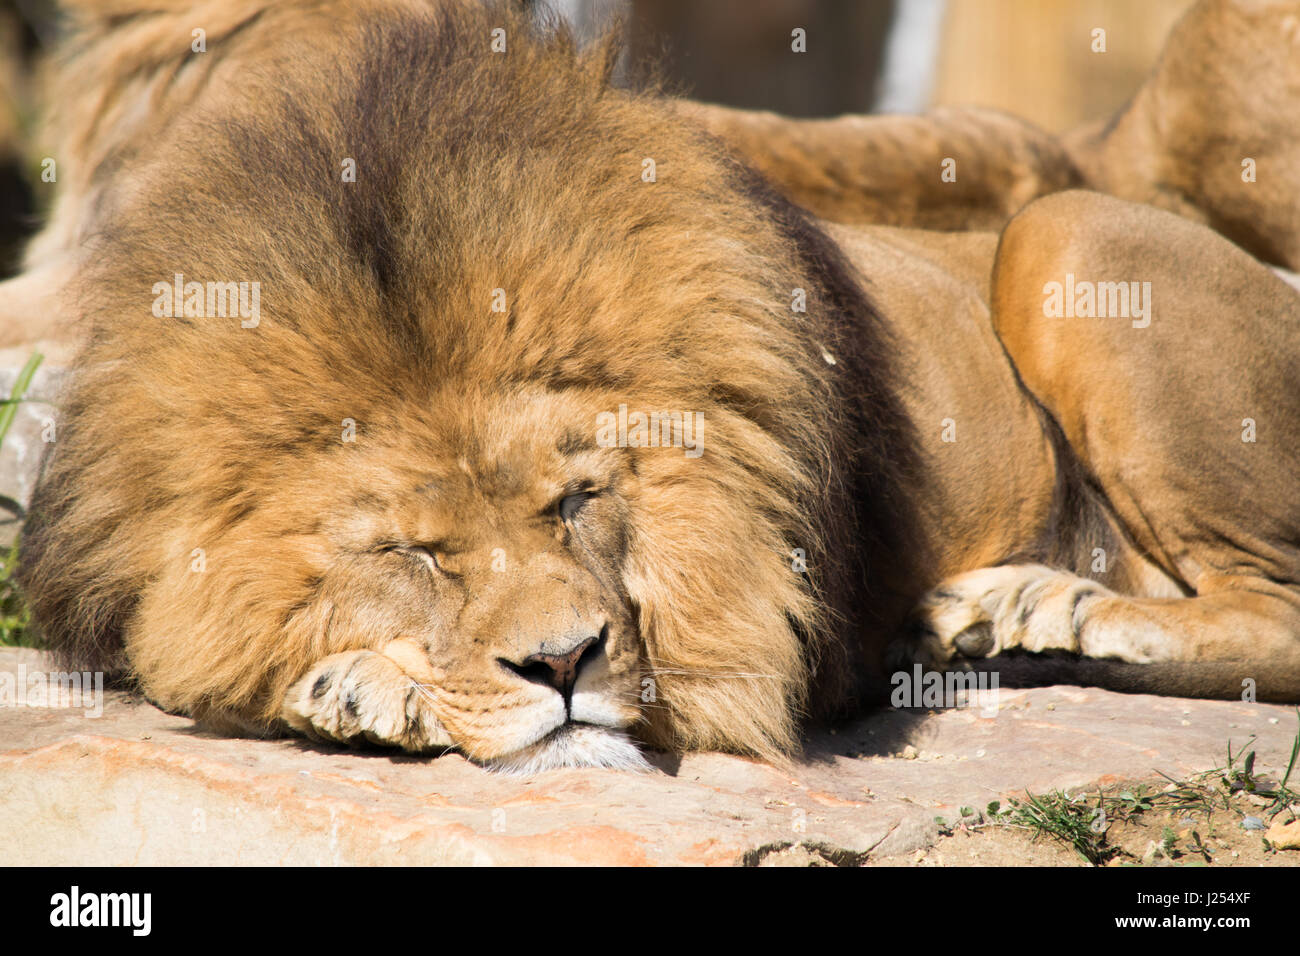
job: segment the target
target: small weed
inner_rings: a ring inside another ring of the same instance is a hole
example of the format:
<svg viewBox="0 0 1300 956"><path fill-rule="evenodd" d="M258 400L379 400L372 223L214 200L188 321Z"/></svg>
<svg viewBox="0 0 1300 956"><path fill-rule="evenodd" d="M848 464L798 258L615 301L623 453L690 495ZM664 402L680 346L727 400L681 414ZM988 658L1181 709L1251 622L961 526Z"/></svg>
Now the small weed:
<svg viewBox="0 0 1300 956"><path fill-rule="evenodd" d="M30 613L17 587L14 575L19 557L19 537L15 537L15 541L0 560L0 646L38 646L38 642L30 626ZM18 406L21 402L43 357L40 353L34 353L28 360L19 374L8 399L0 402L0 446L4 442L14 422ZM9 505L21 519L23 510L15 502Z"/></svg>
<svg viewBox="0 0 1300 956"><path fill-rule="evenodd" d="M1072 798L1059 790L1037 796L1026 791L1024 800L1009 798L1006 808L996 801L988 805L987 814L990 819L998 823L1031 831L1036 840L1039 836L1048 836L1068 845L1086 861L1095 865L1103 864L1116 850L1106 845L1105 830L1108 825L1105 804L1110 799L1099 793L1096 804L1091 806L1079 796Z"/></svg>
<svg viewBox="0 0 1300 956"><path fill-rule="evenodd" d="M1138 784L1110 794L1100 790L1093 796L1055 791L1036 795L1027 791L1023 799L1009 798L1005 807L1000 800L989 803L983 816L990 824L1030 830L1034 839L1045 836L1069 846L1087 862L1100 866L1125 852L1107 841L1107 831L1116 821L1144 825L1143 816L1152 812L1166 813L1183 827L1191 825L1193 815L1204 816L1205 831L1212 839L1218 831L1211 818L1215 812L1241 814L1241 807L1232 803L1235 796L1249 795L1260 809L1250 811L1260 823L1300 803L1300 795L1289 786L1300 759L1300 731L1299 727L1280 783L1255 772L1254 738L1234 754L1229 744L1227 764L1180 781L1161 773L1170 785L1158 793ZM1178 865L1205 865L1213 863L1214 850L1196 829L1182 829L1182 836L1171 826L1163 826L1160 839L1151 841L1148 852L1151 858L1182 862Z"/></svg>

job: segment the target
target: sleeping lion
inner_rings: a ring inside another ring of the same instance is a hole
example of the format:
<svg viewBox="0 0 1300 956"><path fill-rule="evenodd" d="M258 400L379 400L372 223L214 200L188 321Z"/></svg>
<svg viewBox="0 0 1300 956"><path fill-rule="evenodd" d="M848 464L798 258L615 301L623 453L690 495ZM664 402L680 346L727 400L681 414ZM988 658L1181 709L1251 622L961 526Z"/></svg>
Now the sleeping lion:
<svg viewBox="0 0 1300 956"><path fill-rule="evenodd" d="M1296 143L1275 138L1256 193L1238 187L1240 159L1184 188L1161 162L1203 117L1170 124L1131 171L1113 142L1172 98L1142 94L1110 128L1059 141L1006 116L968 109L905 119L798 122L713 108L611 85L616 43L578 50L568 33L495 2L428 0L82 1L54 83L60 196L20 275L0 288L0 310L32 340L67 330L81 345L24 533L21 582L47 643L83 667L123 670L159 705L230 733L282 733L432 752L453 748L492 768L644 767L642 748L713 748L774 758L796 751L803 720L841 716L880 698L896 666L997 667L1008 652L1105 686L1173 694L1300 700L1300 298L1264 263L1296 268L1295 178L1289 179L1290 220L1273 207ZM1151 89L1211 35L1289 71L1268 89L1300 90L1289 20L1298 4L1207 0L1188 16ZM1261 216L1226 216L1235 189Z"/></svg>

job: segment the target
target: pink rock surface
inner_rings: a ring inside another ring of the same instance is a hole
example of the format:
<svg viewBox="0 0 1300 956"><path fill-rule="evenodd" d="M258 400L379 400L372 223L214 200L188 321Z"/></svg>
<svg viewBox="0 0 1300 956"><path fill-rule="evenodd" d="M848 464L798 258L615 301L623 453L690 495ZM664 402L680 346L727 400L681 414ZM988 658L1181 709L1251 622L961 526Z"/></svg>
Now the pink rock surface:
<svg viewBox="0 0 1300 956"><path fill-rule="evenodd" d="M457 755L422 760L381 751L330 750L293 739L261 741L215 737L122 691L106 691L99 717L79 707L27 706L0 699L0 860L6 864L465 864L728 865L755 859L772 846L809 841L880 859L914 850L934 840L936 815L954 821L963 805L978 807L1008 795L1167 773L1178 776L1223 764L1229 740L1235 750L1256 735L1257 770L1277 770L1285 764L1296 729L1294 711L1286 706L1121 695L1093 689L1056 686L1002 692L995 717L970 709L931 712L880 710L830 732L811 734L804 758L784 768L722 754L656 755L653 774L570 769L517 778L484 771ZM52 669L37 651L0 648L0 675Z"/></svg>

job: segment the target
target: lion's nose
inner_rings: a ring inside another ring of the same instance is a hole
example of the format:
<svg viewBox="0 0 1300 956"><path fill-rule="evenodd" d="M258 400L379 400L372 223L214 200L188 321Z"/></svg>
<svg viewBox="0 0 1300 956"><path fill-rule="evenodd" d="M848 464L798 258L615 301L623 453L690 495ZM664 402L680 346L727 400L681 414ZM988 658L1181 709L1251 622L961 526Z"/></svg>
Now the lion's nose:
<svg viewBox="0 0 1300 956"><path fill-rule="evenodd" d="M593 635L582 640L570 649L561 653L549 653L541 652L530 655L518 664L502 658L500 662L515 673L529 681L548 685L560 692L568 706L579 672L586 663L598 655L606 635L606 629L602 629L599 635Z"/></svg>

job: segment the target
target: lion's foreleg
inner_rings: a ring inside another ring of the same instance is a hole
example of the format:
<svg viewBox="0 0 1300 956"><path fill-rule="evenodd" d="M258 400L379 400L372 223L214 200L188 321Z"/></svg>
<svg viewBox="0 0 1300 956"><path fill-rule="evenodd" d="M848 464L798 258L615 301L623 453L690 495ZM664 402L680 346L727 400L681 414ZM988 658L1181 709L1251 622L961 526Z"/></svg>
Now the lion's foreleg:
<svg viewBox="0 0 1300 956"><path fill-rule="evenodd" d="M1200 678L1197 687L1214 696L1238 696L1245 687L1267 700L1300 700L1300 591L1245 577L1225 577L1212 591L1188 598L1140 598L1121 595L1083 577L1037 565L1011 565L970 571L944 581L924 598L917 612L921 632L917 655L936 665L992 656L1008 650L1075 653L1083 657L1137 664L1173 663L1216 666L1213 687Z"/></svg>
<svg viewBox="0 0 1300 956"><path fill-rule="evenodd" d="M449 747L452 741L432 711L430 686L436 678L425 651L412 641L396 640L376 651L360 650L333 654L315 663L290 687L284 699L280 716L291 728L313 739L352 743L363 740L386 746L395 746L414 753Z"/></svg>

